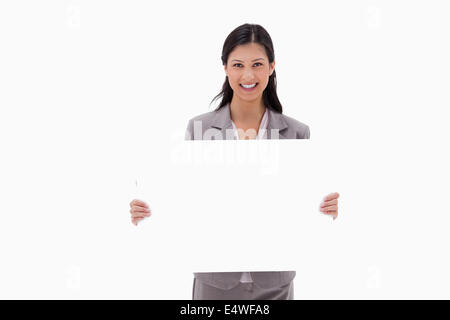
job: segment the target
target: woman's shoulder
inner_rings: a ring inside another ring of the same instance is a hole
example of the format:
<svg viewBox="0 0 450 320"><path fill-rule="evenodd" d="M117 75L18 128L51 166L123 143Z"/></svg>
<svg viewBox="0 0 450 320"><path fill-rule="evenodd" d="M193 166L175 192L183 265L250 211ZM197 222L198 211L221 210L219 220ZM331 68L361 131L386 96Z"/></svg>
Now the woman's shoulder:
<svg viewBox="0 0 450 320"><path fill-rule="evenodd" d="M189 119L186 131L185 139L190 140L195 140L202 139L205 130L211 127L211 125L215 123L218 110L207 112L193 117L193 118ZM202 135L199 138L198 134ZM197 135L193 133L197 132Z"/></svg>
<svg viewBox="0 0 450 320"><path fill-rule="evenodd" d="M280 132L285 138L292 139L309 139L310 137L310 130L308 125L292 117L288 116L284 114L277 113L278 116L282 119L281 122L285 127L284 131Z"/></svg>
<svg viewBox="0 0 450 320"><path fill-rule="evenodd" d="M282 116L283 116L289 127L297 129L304 129L309 126L308 125L296 119L283 114Z"/></svg>

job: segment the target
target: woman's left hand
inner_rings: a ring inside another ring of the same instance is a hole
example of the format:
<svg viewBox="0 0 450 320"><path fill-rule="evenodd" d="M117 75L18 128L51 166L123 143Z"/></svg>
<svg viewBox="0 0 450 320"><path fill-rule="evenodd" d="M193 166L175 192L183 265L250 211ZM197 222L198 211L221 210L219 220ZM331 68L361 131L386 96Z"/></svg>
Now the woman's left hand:
<svg viewBox="0 0 450 320"><path fill-rule="evenodd" d="M337 219L338 213L338 203L339 193L335 192L327 195L322 202L320 206L320 211L325 214L327 214L333 216L333 220Z"/></svg>

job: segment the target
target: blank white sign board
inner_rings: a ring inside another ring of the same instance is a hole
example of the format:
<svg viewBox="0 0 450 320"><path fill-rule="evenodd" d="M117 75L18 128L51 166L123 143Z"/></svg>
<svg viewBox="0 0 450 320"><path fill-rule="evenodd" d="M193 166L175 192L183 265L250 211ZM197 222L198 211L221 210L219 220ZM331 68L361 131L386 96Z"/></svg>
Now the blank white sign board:
<svg viewBox="0 0 450 320"><path fill-rule="evenodd" d="M322 215L319 210L320 203L330 189L331 167L318 167L324 155L319 145L310 140L283 141L258 140L254 141L184 141L172 147L169 165L157 171L153 170L140 178L140 192L152 210L152 216L141 222L139 227L150 243L157 243L167 248L163 255L177 255L185 267L189 266L193 271L248 271L293 270L300 260L307 259L308 249L312 242L325 241L324 232L330 225L331 217Z"/></svg>

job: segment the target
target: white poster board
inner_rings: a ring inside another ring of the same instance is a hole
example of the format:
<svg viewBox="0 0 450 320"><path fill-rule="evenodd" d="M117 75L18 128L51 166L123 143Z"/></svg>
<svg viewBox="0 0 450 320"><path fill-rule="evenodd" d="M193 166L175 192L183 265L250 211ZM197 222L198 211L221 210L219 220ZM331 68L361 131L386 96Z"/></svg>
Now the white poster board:
<svg viewBox="0 0 450 320"><path fill-rule="evenodd" d="M141 232L145 232L149 243L155 243L166 248L163 256L179 257L180 264L196 272L207 271L246 271L291 270L308 257L310 242L325 241L324 233L332 218L321 214L319 210L320 202L330 189L331 167L320 166L325 154L312 140L297 140L283 141L257 140L253 141L184 141L171 148L170 165L158 171L154 170L140 178L140 192L152 210L152 216L140 223Z"/></svg>

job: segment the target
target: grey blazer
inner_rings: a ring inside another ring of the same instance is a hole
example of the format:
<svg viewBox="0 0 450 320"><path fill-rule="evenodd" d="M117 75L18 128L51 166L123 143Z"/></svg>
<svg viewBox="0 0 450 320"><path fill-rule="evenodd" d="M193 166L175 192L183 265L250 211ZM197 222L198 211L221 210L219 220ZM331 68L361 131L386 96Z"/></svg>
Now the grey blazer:
<svg viewBox="0 0 450 320"><path fill-rule="evenodd" d="M202 140L235 139L231 118L229 103L219 110L202 114L189 120L185 136L186 140ZM308 126L294 119L279 113L269 108L267 131L267 139L310 139L310 131ZM193 274L196 279L214 287L222 289L230 289L239 284L242 272L198 272ZM254 283L263 288L279 287L290 283L296 275L296 271L273 271L269 272L250 272Z"/></svg>
<svg viewBox="0 0 450 320"><path fill-rule="evenodd" d="M186 140L230 140L235 139L231 118L229 103L217 111L213 111L202 114L189 120L185 136ZM279 113L269 108L267 131L267 139L310 139L310 133L309 126L285 115Z"/></svg>

